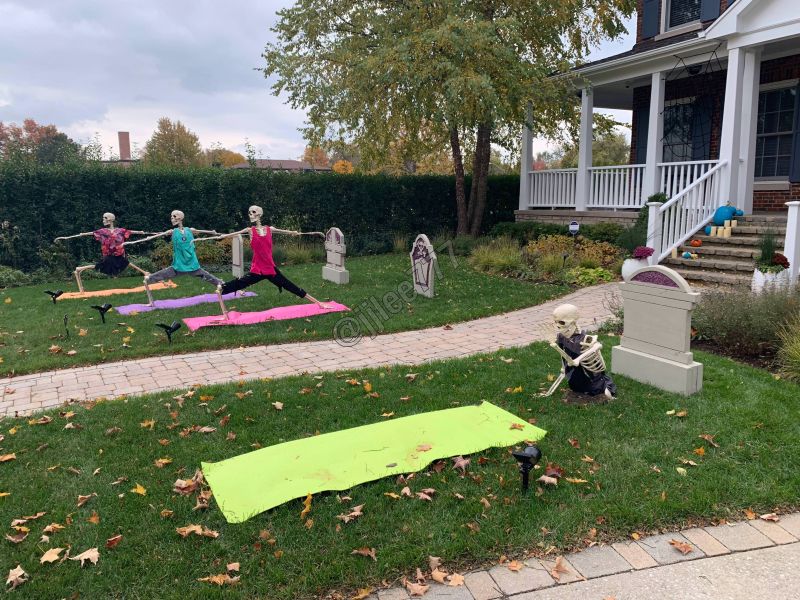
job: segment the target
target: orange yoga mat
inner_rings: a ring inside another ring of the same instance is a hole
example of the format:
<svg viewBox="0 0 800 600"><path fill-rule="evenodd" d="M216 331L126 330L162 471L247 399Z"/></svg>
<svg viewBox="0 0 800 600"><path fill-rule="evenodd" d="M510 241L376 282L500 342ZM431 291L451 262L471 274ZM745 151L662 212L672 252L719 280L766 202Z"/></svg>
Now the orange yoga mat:
<svg viewBox="0 0 800 600"><path fill-rule="evenodd" d="M85 292L68 292L59 296L57 300L72 299L82 299L96 297L100 297L132 293L143 293L146 291L144 286L140 286L133 288L125 288L98 290ZM171 281L158 282L149 286L151 291L175 288L178 285Z"/></svg>

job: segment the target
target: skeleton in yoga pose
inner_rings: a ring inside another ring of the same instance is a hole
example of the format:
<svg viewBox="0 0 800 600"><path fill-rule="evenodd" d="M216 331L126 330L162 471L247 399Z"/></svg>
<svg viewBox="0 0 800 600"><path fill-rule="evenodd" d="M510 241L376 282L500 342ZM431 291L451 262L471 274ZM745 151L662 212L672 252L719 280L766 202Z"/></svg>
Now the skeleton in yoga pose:
<svg viewBox="0 0 800 600"><path fill-rule="evenodd" d="M81 275L84 271L94 269L109 276L116 277L129 266L146 276L150 274L134 264L129 262L125 252L124 243L132 235L149 235L149 232L129 230L115 226L116 217L113 213L107 212L102 215L103 228L90 232L86 232L70 236L57 237L54 241L61 241L83 237L93 236L97 240L101 242L101 250L102 258L96 264L80 266L75 269L74 274L80 293L84 291Z"/></svg>
<svg viewBox="0 0 800 600"><path fill-rule="evenodd" d="M233 236L246 234L250 236L253 257L250 272L243 277L226 282L221 289L223 294L238 291L265 279L277 286L279 290L285 289L299 297L315 303L322 308L330 308L327 304L316 299L285 277L276 266L272 254L272 233L286 234L297 237L303 235L318 235L324 239L324 234L320 232L303 233L296 231L285 230L262 224L263 210L260 206L251 206L248 210L248 215L252 226L235 232L217 236L197 239L196 241L203 241L228 238Z"/></svg>
<svg viewBox="0 0 800 600"><path fill-rule="evenodd" d="M171 236L173 248L173 260L172 265L154 273L145 276L144 282L149 304L153 306L153 299L149 284L185 275L195 276L215 285L218 298L223 314L227 313L222 297L221 289L223 281L201 268L194 247L194 233L211 234L219 233L212 230L201 230L183 226L185 215L181 210L175 210L169 215L174 228L133 242L127 242L123 245L140 243L161 237Z"/></svg>

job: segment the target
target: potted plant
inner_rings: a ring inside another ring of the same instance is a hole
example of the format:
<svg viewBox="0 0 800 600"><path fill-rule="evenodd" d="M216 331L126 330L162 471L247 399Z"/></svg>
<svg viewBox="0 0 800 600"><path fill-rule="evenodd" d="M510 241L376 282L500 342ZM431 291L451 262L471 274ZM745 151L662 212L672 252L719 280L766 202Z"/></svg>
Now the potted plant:
<svg viewBox="0 0 800 600"><path fill-rule="evenodd" d="M621 274L624 280L628 281L635 271L649 265L648 258L654 254L654 249L646 246L639 246L634 249L632 258L627 259L622 263Z"/></svg>
<svg viewBox="0 0 800 600"><path fill-rule="evenodd" d="M776 249L775 237L772 232L768 232L761 238L759 258L757 259L750 290L757 294L765 289L783 287L789 283L789 273L788 269L790 265L788 259Z"/></svg>

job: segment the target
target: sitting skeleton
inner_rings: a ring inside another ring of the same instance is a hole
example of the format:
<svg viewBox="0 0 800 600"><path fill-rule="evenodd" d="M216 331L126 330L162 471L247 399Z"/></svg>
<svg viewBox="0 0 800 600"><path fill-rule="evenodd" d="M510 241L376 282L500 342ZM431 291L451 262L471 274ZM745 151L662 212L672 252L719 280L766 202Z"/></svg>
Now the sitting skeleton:
<svg viewBox="0 0 800 600"><path fill-rule="evenodd" d="M562 356L562 365L560 375L553 383L547 392L541 395L551 396L565 379L573 392L594 396L603 394L609 399L614 399L616 387L612 380L606 373L606 366L601 353L603 345L597 341L597 336L589 335L579 329L577 323L579 316L577 306L565 304L557 307L553 313L557 336L555 341L549 344Z"/></svg>

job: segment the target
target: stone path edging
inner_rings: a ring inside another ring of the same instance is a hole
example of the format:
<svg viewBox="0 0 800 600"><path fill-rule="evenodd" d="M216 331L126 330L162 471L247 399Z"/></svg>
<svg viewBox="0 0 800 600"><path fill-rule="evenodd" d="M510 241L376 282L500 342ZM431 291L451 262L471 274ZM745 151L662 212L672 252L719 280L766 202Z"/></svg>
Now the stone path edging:
<svg viewBox="0 0 800 600"><path fill-rule="evenodd" d="M528 559L520 571L512 571L505 564L465 574L465 586L453 587L432 583L424 598L428 600L494 600L518 598L528 600L547 598L552 591L585 581L624 574L630 574L647 569L656 569L682 562L696 560L715 561L737 552L752 552L756 561L758 552L789 544L797 544L800 539L800 513L781 515L778 522L755 520L717 526L691 529L641 538L637 541L620 542L609 545L598 545L564 556L558 582L552 574L556 559ZM405 588L395 587L370 595L369 600L411 600ZM671 540L687 543L693 548L685 555L670 544ZM747 598L762 597L757 595L742 595ZM576 597L583 597L575 586Z"/></svg>
<svg viewBox="0 0 800 600"><path fill-rule="evenodd" d="M554 307L565 302L575 304L581 312L581 325L585 328L598 325L610 317L609 299L617 294L618 284L610 283L580 290L543 304L503 314L455 324L448 328L441 327L382 335L364 339L352 346L343 346L332 340L230 349L155 357L37 373L0 379L0 416L25 415L69 402L79 402L104 397L150 393L188 387L196 383L214 384L253 379L273 378L312 372L365 368L396 364L415 364L522 346L553 337L552 314Z"/></svg>

